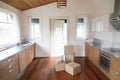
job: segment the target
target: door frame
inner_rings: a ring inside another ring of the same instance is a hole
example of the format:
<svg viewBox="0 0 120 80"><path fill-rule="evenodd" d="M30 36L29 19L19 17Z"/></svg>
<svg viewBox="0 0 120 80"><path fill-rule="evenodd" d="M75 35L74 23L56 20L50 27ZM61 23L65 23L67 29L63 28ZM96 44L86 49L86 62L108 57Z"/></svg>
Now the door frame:
<svg viewBox="0 0 120 80"><path fill-rule="evenodd" d="M67 45L69 42L68 38L69 40L69 34L68 36L69 32L69 26L68 28L69 24L70 19L69 21L70 18L66 16L52 16L50 17L49 18L50 31L50 57L51 55L51 19L67 19Z"/></svg>

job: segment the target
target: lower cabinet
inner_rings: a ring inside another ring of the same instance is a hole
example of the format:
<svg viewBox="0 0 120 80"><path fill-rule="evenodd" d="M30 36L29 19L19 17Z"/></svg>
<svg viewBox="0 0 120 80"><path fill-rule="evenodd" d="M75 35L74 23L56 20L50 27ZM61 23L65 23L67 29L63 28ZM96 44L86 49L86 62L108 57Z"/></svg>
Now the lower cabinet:
<svg viewBox="0 0 120 80"><path fill-rule="evenodd" d="M20 72L22 72L33 59L34 57L34 44L30 46L22 51L18 53L16 53L16 54L1 61L0 62L0 80L16 80L17 77Z"/></svg>
<svg viewBox="0 0 120 80"><path fill-rule="evenodd" d="M94 65L99 66L99 49L94 46L92 46L86 43L86 55L87 57Z"/></svg>
<svg viewBox="0 0 120 80"><path fill-rule="evenodd" d="M24 50L20 52L19 53L19 61L20 71L21 73L32 60L33 60L34 56L34 44Z"/></svg>
<svg viewBox="0 0 120 80"><path fill-rule="evenodd" d="M34 57L34 45L31 46L26 49L26 55L27 55L26 57L27 61L26 59L28 65L33 59Z"/></svg>
<svg viewBox="0 0 120 80"><path fill-rule="evenodd" d="M22 72L27 65L27 61L26 56L27 58L26 51L27 50L22 50L24 51L19 52L19 60L20 72Z"/></svg>
<svg viewBox="0 0 120 80"><path fill-rule="evenodd" d="M85 47L86 49L85 48L86 52L86 56L95 66L96 64L96 68L97 66L106 76L110 78L110 80L120 80L120 62L115 56L111 56L111 61L110 68L110 72L106 72L99 64L99 51L100 51L97 47L93 46L90 45L86 43Z"/></svg>
<svg viewBox="0 0 120 80"><path fill-rule="evenodd" d="M0 80L15 80L17 76L19 73L19 69L18 58L18 54L15 55L10 57L0 62Z"/></svg>
<svg viewBox="0 0 120 80"><path fill-rule="evenodd" d="M99 51L100 51L97 47L93 46L92 48L93 54L92 52L93 57L92 62L97 66L99 66Z"/></svg>
<svg viewBox="0 0 120 80"><path fill-rule="evenodd" d="M110 70L111 80L120 80L120 61L116 60L118 59L113 56L111 56L111 69Z"/></svg>

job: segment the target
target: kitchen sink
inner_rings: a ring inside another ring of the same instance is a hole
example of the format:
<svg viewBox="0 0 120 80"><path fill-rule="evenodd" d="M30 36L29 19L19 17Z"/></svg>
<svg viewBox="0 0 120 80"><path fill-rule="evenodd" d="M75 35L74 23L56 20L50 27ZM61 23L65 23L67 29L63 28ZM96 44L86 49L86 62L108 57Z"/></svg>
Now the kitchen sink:
<svg viewBox="0 0 120 80"><path fill-rule="evenodd" d="M24 47L28 46L32 43L25 43L21 45Z"/></svg>

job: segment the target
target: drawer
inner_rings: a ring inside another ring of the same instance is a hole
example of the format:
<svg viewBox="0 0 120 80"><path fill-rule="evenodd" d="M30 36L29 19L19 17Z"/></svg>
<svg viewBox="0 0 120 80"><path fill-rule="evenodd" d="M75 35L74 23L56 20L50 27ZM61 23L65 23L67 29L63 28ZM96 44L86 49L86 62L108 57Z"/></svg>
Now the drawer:
<svg viewBox="0 0 120 80"><path fill-rule="evenodd" d="M14 79L19 72L18 59L18 54L14 56L6 59L1 62L0 65L1 66L0 69L0 80L13 80L13 77ZM3 65L1 65L2 63ZM4 64L4 63L5 63L6 64Z"/></svg>
<svg viewBox="0 0 120 80"><path fill-rule="evenodd" d="M120 80L120 61L118 61L116 57L112 56L111 55L111 59L110 70L111 80Z"/></svg>
<svg viewBox="0 0 120 80"><path fill-rule="evenodd" d="M9 80L15 80L16 77L19 73L19 66L17 64L16 66L9 70Z"/></svg>
<svg viewBox="0 0 120 80"><path fill-rule="evenodd" d="M117 59L117 58L113 57L115 56L112 56L111 61L111 68L113 68L115 70L120 72L120 61L118 60Z"/></svg>
<svg viewBox="0 0 120 80"><path fill-rule="evenodd" d="M120 80L120 72L115 70L111 70L111 76L112 80Z"/></svg>
<svg viewBox="0 0 120 80"><path fill-rule="evenodd" d="M8 58L1 61L0 62L0 69L7 65L10 65L8 64L12 63L17 60L18 62L18 54L17 54L15 55L14 55Z"/></svg>
<svg viewBox="0 0 120 80"><path fill-rule="evenodd" d="M17 66L12 67L11 69L7 68L4 68L4 69L0 71L0 80L11 80L15 79L19 72L19 67Z"/></svg>

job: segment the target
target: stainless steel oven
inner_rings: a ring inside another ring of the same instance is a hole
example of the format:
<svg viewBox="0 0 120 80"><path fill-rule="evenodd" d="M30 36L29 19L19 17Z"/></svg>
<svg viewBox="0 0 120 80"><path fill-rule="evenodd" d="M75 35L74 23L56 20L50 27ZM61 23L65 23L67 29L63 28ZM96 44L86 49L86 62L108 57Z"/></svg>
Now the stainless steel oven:
<svg viewBox="0 0 120 80"><path fill-rule="evenodd" d="M100 52L100 66L108 72L109 72L110 68L110 54L108 52L101 49Z"/></svg>

